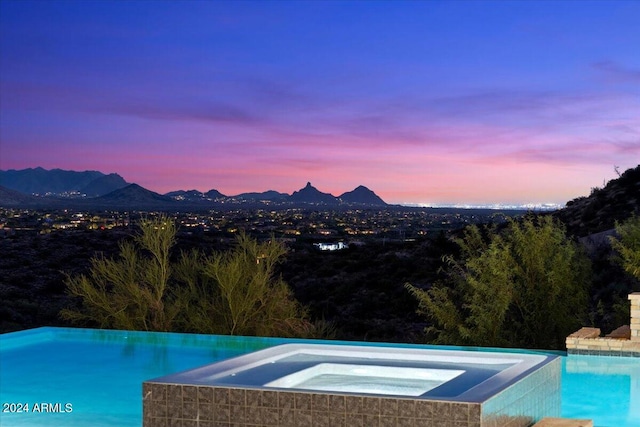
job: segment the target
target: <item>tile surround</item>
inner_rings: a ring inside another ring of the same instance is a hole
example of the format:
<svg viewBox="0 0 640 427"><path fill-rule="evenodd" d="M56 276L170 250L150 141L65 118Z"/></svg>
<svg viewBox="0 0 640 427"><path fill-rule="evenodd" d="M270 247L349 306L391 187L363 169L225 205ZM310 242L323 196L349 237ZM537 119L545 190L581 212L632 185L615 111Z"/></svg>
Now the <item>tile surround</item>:
<svg viewBox="0 0 640 427"><path fill-rule="evenodd" d="M143 427L229 427L236 426L255 427L259 426L304 427L399 427L408 426L477 427L524 427L545 416L558 416L560 412L560 360L556 359L482 403L470 403L430 400L418 398L401 398L328 393L264 390L230 387L172 384L149 382L143 383Z"/></svg>

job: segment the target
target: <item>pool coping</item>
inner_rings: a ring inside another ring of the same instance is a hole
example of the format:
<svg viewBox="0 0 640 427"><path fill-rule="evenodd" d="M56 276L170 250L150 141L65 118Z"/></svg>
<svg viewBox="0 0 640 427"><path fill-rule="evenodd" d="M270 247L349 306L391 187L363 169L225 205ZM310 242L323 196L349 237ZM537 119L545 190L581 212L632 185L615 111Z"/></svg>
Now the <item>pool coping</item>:
<svg viewBox="0 0 640 427"><path fill-rule="evenodd" d="M195 385L199 386L206 385L217 387L231 387L262 390L270 389L278 391L283 389L261 385L243 384L234 386L216 381L220 377L232 374L244 368L266 364L281 358L283 353L292 354L303 352L317 353L325 350L334 352L359 354L363 357L372 357L376 355L381 358L390 358L384 355L392 350L397 354L417 360L421 356L431 355L442 358L466 360L478 358L479 354L462 350L443 349L407 348L391 346L365 346L320 344L310 343L297 343L293 344L282 344L196 368L148 380L151 383L155 382L169 384ZM437 400L472 403L481 403L519 381L536 370L552 362L561 356L551 355L495 352L483 351L482 357L498 360L504 363L515 361L520 362L505 370L494 375L481 383L483 387L477 385L456 397L438 397ZM326 393L321 391L313 391L321 394ZM303 390L291 389L302 392Z"/></svg>

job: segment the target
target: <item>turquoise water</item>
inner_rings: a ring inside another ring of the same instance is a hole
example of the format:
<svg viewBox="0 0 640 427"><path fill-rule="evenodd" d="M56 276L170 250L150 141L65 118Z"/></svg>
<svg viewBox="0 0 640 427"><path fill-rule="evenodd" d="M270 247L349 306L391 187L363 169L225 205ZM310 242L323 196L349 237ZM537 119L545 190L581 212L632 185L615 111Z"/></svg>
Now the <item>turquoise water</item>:
<svg viewBox="0 0 640 427"><path fill-rule="evenodd" d="M316 342L320 341L263 338L129 332L58 328L41 328L33 330L0 335L0 410L11 411L23 409L21 413L0 411L0 426L140 426L142 417L141 398L142 381L212 363L216 361L287 342ZM640 404L630 404L640 401L640 360L631 358L580 356L563 357L562 390L562 416L576 418L592 418L597 427L640 427ZM386 345L379 343L348 343L359 345ZM482 349L466 348L472 352ZM459 350L462 347L444 347Z"/></svg>
<svg viewBox="0 0 640 427"><path fill-rule="evenodd" d="M562 417L593 419L595 427L640 427L640 358L624 357L583 356L571 355L563 358L562 383Z"/></svg>
<svg viewBox="0 0 640 427"><path fill-rule="evenodd" d="M37 330L1 335L0 340L0 400L3 406L0 410L18 410L18 407L8 408L6 404L29 404L30 408L22 412L0 412L0 426L140 426L142 418L141 399L142 381L199 366L273 345L269 340L171 334L148 334L132 332L41 328ZM41 405L34 411L36 403L49 403L65 405L71 403L71 412L58 413L42 412Z"/></svg>

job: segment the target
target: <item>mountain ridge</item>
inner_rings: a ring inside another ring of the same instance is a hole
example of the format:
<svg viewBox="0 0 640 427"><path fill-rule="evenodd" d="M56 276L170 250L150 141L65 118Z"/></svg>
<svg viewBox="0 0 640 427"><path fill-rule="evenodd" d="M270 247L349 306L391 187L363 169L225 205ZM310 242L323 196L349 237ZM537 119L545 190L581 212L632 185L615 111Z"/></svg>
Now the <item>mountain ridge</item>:
<svg viewBox="0 0 640 427"><path fill-rule="evenodd" d="M18 170L13 169L5 170L0 170L0 185L8 189L29 195L48 196L79 196L86 194L95 197L103 195L129 184L119 175L114 173L108 174L93 170L77 171L58 169L47 170L41 167Z"/></svg>
<svg viewBox="0 0 640 427"><path fill-rule="evenodd" d="M617 178L609 181L601 188L593 188L590 195L576 198L566 203L565 207L551 214L564 223L568 233L581 237L613 229L616 222L621 222L633 215L640 215L640 165L634 168L628 169Z"/></svg>
<svg viewBox="0 0 640 427"><path fill-rule="evenodd" d="M29 197L19 197L12 193L0 192L0 205L11 206L58 205L62 203L71 203L80 206L142 207L149 208L172 208L180 206L202 208L210 205L239 203L260 205L265 204L345 206L388 206L385 202L372 191L361 185L355 189L338 197L320 191L308 182L306 186L290 195L272 190L261 192L248 192L229 197L214 189L204 192L196 190L179 190L168 192L163 195L152 191L133 183L129 183L116 173L106 174L96 171L85 171L81 172L58 169L47 170L39 167L19 170L0 171L0 184L3 188Z"/></svg>

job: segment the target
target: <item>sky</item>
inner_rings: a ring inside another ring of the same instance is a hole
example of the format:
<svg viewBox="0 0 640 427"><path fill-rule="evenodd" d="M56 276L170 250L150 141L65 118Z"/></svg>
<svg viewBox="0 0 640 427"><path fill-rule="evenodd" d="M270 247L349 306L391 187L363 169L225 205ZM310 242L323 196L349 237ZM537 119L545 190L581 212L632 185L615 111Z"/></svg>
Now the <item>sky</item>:
<svg viewBox="0 0 640 427"><path fill-rule="evenodd" d="M289 1L36 1L0 0L0 170L38 167L120 174L126 180L162 194L174 190L217 190L227 195L270 189L291 194L309 182L321 191L338 195L364 184L389 203L436 205L562 203L585 195L640 161L640 0L581 1Z"/></svg>

